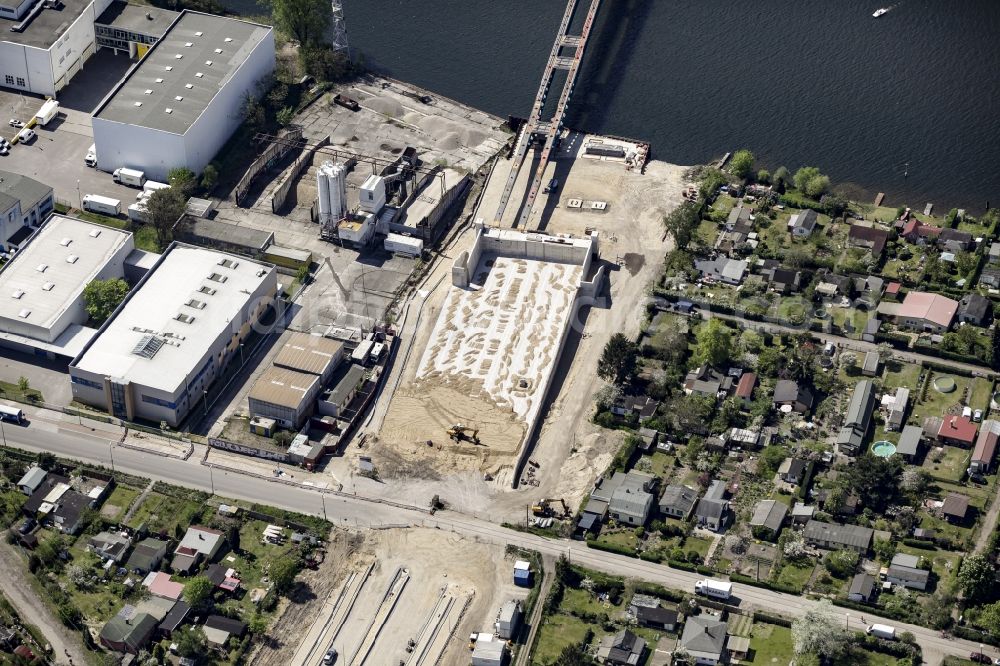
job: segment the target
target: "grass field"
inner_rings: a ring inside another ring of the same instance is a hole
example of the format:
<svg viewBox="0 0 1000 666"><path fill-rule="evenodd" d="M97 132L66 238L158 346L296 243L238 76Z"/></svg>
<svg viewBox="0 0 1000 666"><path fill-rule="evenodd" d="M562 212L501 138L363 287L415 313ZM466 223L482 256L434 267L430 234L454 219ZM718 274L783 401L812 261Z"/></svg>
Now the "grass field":
<svg viewBox="0 0 1000 666"><path fill-rule="evenodd" d="M124 515L140 493L139 490L119 484L105 501L101 509L101 515L110 520L116 520Z"/></svg>
<svg viewBox="0 0 1000 666"><path fill-rule="evenodd" d="M971 455L971 451L957 447L944 445L946 446L934 447L926 456L922 467L930 474L935 477L943 480L956 482L962 479L968 466ZM935 461L940 455L940 462Z"/></svg>
<svg viewBox="0 0 1000 666"><path fill-rule="evenodd" d="M569 645L581 643L587 635L588 625L578 618L560 613L544 618L538 634L531 659L531 663L542 666L554 663L564 648Z"/></svg>
<svg viewBox="0 0 1000 666"><path fill-rule="evenodd" d="M801 591L808 582L813 572L814 568L813 564L798 565L794 563L786 563L778 573L775 582Z"/></svg>
<svg viewBox="0 0 1000 666"><path fill-rule="evenodd" d="M150 493L143 501L133 515L128 524L131 528L137 528L141 525L145 524L150 533L164 533L172 537L180 531L180 533L198 517L204 509L204 505L197 502L184 500L155 493Z"/></svg>

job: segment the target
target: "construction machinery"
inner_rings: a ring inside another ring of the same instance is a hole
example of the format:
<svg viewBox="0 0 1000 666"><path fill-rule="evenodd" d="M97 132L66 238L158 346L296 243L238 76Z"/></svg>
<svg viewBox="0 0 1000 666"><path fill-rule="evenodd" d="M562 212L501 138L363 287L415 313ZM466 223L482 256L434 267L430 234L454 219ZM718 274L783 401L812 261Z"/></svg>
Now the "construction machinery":
<svg viewBox="0 0 1000 666"><path fill-rule="evenodd" d="M544 517L556 516L556 504L562 505L562 513L557 517L564 518L569 518L572 514L564 500L561 498L556 498L552 499L542 499L535 505L531 507L532 515Z"/></svg>
<svg viewBox="0 0 1000 666"><path fill-rule="evenodd" d="M468 441L474 444L479 444L478 432L478 428L473 428L457 422L445 431L451 439L457 443L464 441Z"/></svg>

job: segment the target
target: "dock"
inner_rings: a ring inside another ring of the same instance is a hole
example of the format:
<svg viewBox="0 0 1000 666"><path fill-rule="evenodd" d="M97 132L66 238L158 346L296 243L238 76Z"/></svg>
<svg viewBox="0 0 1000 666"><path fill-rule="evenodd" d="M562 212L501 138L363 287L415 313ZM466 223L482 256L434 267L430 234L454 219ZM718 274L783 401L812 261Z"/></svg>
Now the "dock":
<svg viewBox="0 0 1000 666"><path fill-rule="evenodd" d="M881 206L883 201L885 197L885 193L883 192L879 192L875 198L874 204L876 207Z"/></svg>
<svg viewBox="0 0 1000 666"><path fill-rule="evenodd" d="M716 168L722 169L726 164L729 160L732 154L731 152L726 152L722 158L716 163Z"/></svg>
<svg viewBox="0 0 1000 666"><path fill-rule="evenodd" d="M927 203L924 208L923 213L924 215L929 216L932 214L933 207L933 203Z"/></svg>

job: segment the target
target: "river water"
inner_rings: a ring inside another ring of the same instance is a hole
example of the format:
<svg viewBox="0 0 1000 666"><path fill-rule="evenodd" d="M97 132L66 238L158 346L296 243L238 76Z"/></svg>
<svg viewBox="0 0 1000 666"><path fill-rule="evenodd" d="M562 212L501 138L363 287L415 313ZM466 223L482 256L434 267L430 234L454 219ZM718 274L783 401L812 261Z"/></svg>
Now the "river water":
<svg viewBox="0 0 1000 666"><path fill-rule="evenodd" d="M866 198L884 190L890 205L935 203L937 210L955 206L981 211L989 200L1000 206L1000 0L899 0L889 13L875 20L870 14L887 0L757 0L743 4L727 0L603 0L566 124L577 129L645 140L652 144L653 158L681 164L703 163L743 146L752 149L765 167L815 165L853 196ZM565 4L564 0L344 0L349 41L375 69L503 117L528 113Z"/></svg>

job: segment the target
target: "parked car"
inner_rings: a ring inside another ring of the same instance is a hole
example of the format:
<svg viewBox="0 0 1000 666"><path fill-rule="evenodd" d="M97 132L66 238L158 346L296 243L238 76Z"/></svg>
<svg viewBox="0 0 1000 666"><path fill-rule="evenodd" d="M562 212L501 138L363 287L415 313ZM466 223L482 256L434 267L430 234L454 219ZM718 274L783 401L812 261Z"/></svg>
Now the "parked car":
<svg viewBox="0 0 1000 666"><path fill-rule="evenodd" d="M32 518L26 518L20 525L18 528L18 532L23 535L30 533L35 527L38 523Z"/></svg>
<svg viewBox="0 0 1000 666"><path fill-rule="evenodd" d="M36 135L32 129L28 128L23 128L17 135L18 139L20 143L27 143L34 139Z"/></svg>
<svg viewBox="0 0 1000 666"><path fill-rule="evenodd" d="M25 123L17 119L9 119L9 126L19 129L25 127Z"/></svg>
<svg viewBox="0 0 1000 666"><path fill-rule="evenodd" d="M981 409L976 409L973 414L973 421L978 422L982 421L983 413Z"/></svg>
<svg viewBox="0 0 1000 666"><path fill-rule="evenodd" d="M338 656L337 650L331 647L326 653L323 658L322 664L327 665L334 664Z"/></svg>
<svg viewBox="0 0 1000 666"><path fill-rule="evenodd" d="M975 663L992 664L994 659L983 653L979 652L974 652L969 655L969 660Z"/></svg>

